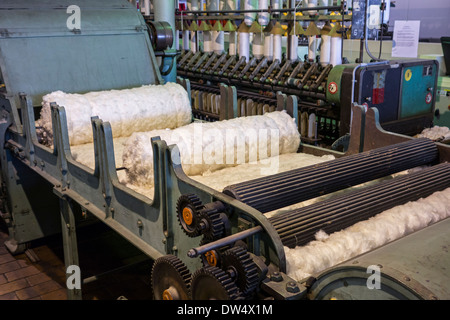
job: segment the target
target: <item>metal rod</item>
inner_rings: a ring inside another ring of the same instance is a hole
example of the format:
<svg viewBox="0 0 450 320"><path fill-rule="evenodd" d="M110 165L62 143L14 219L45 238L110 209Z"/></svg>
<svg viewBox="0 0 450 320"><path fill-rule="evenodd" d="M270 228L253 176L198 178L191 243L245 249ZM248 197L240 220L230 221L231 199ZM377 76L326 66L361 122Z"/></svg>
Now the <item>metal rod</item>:
<svg viewBox="0 0 450 320"><path fill-rule="evenodd" d="M133 263L129 264L110 270L104 272L100 274L99 274L83 279L82 283L83 285L91 283L100 279L108 275L119 272L138 265L149 261L149 259L145 259L143 260L137 261Z"/></svg>
<svg viewBox="0 0 450 320"><path fill-rule="evenodd" d="M261 232L264 229L260 226L257 226L246 230L229 236L209 243L196 248L190 249L187 254L189 258L195 258L202 254L211 250L231 244L239 240L241 240L257 233Z"/></svg>
<svg viewBox="0 0 450 320"><path fill-rule="evenodd" d="M244 20L244 15L240 15L217 16L211 15L187 15L189 16L176 15L176 20L189 20L189 21L193 20L197 21L204 20ZM298 21L320 21L337 20L336 16L330 15L320 15L316 16L297 16L295 19ZM289 22L294 20L294 17L286 16L282 16L280 17L272 17L272 19L278 20L281 22ZM342 19L345 21L351 21L351 15L344 15Z"/></svg>

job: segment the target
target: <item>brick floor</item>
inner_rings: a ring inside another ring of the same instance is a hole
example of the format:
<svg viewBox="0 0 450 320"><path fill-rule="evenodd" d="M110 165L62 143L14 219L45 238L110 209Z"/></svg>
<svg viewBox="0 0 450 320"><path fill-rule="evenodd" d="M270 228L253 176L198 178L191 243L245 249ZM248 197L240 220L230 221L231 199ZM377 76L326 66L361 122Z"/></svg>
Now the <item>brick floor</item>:
<svg viewBox="0 0 450 320"><path fill-rule="evenodd" d="M43 241L33 246L33 250L41 261L33 263L26 254L12 256L3 244L8 236L0 218L0 300L67 300L67 292L65 286L65 275L64 261L60 236L56 236L53 244L51 239ZM152 299L152 293L149 278L151 265L143 265L108 276L83 287L83 300L115 300L120 296L124 296L131 300ZM135 261L135 251L129 249L129 243L123 244L121 240L117 240L117 235L108 231L101 238L94 230L95 238L95 243L100 243L100 247L93 246L92 239L87 237L83 242L83 235L79 236L80 261L85 278L118 267L117 262L128 264Z"/></svg>
<svg viewBox="0 0 450 320"><path fill-rule="evenodd" d="M66 289L62 287L59 283L47 275L38 265L34 265L25 255L15 256L10 254L4 245L4 242L7 237L4 227L0 225L0 300L67 300Z"/></svg>
<svg viewBox="0 0 450 320"><path fill-rule="evenodd" d="M28 300L32 299L47 300L66 300L67 298L66 290L58 283L32 265L30 266L25 266L20 268L20 264L15 261L13 263L9 262L9 263L0 264L3 270L11 270L0 275L0 300Z"/></svg>

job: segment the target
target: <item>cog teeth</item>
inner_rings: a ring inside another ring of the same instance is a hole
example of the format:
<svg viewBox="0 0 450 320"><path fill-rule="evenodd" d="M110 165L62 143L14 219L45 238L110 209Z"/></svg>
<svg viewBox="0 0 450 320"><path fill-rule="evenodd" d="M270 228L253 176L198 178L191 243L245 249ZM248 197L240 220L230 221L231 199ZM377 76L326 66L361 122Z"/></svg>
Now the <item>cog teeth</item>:
<svg viewBox="0 0 450 320"><path fill-rule="evenodd" d="M202 232L207 240L215 240L221 236L222 236L224 229L224 224L222 220L221 215L216 209L212 209L208 210L207 209L203 209L201 213L201 218L204 219L208 222L209 227L205 230L202 231Z"/></svg>
<svg viewBox="0 0 450 320"><path fill-rule="evenodd" d="M214 278L221 287L225 290L228 297L232 300L242 300L243 298L237 286L226 272L217 267L210 266L206 266L198 270L193 274L192 279L193 283L199 276L205 275ZM193 287L193 285L190 286ZM191 297L194 298L196 297Z"/></svg>
<svg viewBox="0 0 450 320"><path fill-rule="evenodd" d="M181 284L182 289L186 298L190 296L190 288L192 276L186 265L177 257L173 255L167 255L157 259L154 263L152 269L151 273L152 283L152 289L156 298L155 284L160 280L157 273L168 268L175 272L170 273L171 275L170 280L176 283Z"/></svg>
<svg viewBox="0 0 450 320"><path fill-rule="evenodd" d="M201 235L198 225L199 219L200 221L199 215L204 207L200 199L194 194L185 194L180 196L177 202L176 208L178 221L184 232L190 237L196 237ZM186 224L188 223L183 222L183 209L189 206L192 210L192 218L193 216L192 226Z"/></svg>
<svg viewBox="0 0 450 320"><path fill-rule="evenodd" d="M222 263L222 268L225 269L229 266L233 266L237 269L238 273L237 285L240 290L244 296L248 296L252 295L254 291L257 287L259 282L259 275L255 264L248 253L244 248L240 247L232 247L224 252L221 257Z"/></svg>

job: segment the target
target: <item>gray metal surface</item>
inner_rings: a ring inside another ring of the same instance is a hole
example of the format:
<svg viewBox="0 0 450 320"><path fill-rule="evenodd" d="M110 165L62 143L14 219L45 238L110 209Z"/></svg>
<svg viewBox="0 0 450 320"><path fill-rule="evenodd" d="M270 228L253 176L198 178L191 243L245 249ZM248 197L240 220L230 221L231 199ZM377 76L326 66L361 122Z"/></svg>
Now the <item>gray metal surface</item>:
<svg viewBox="0 0 450 320"><path fill-rule="evenodd" d="M157 84L162 82L151 46L145 22L141 15L126 0L96 1L79 0L69 1L19 1L0 1L0 69L6 86L7 98L11 100L12 107L19 107L18 93L27 93L35 105L40 105L42 96L50 92L58 90L81 93L90 91L127 88L148 84ZM80 9L80 30L70 30L67 24L71 17L71 11L67 12L68 7L76 4Z"/></svg>

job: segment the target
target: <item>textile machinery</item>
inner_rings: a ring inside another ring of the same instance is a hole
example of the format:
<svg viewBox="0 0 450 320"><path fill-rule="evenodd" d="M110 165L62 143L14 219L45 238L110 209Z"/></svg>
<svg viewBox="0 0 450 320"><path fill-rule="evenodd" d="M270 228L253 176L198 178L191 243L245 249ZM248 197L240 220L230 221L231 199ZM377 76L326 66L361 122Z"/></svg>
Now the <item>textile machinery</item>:
<svg viewBox="0 0 450 320"><path fill-rule="evenodd" d="M287 89L264 107L262 113L287 112L298 126L300 110L294 93L316 97L328 105L332 100L351 116L346 123L351 133L346 151L342 152L303 143L299 144L297 152L317 156L333 156L332 160L231 184L222 190L216 190L188 176L180 162L180 147L155 136L147 143L152 152L154 189L150 198L121 182L118 176L124 170L117 162L113 122L89 114L93 141L90 150L94 159L92 168L74 158L75 146L70 143L74 122L68 120L69 108L65 104L50 103L52 144L46 145L39 139L37 123L45 95L60 90L72 94L129 89L149 85L164 86L161 73L169 72L156 60L154 40L165 43L157 47L162 57L173 59L171 52L162 53L170 44L166 23L155 23L152 28L134 7L124 0L95 1L79 0L45 1L7 1L0 3L0 80L1 216L8 226L9 238L6 244L11 253L22 253L28 242L62 232L66 266L79 264L76 231L87 217L92 217L107 225L154 261L151 279L155 299L235 299L324 299L369 298L450 299L448 272L441 271L448 266L449 219L443 214L420 228L380 244L368 251L306 277L294 277L295 263L287 253L290 249L307 245L322 230L330 235L386 211L447 190L450 186L450 149L446 145L387 131L379 125L393 120L383 112L392 83L411 70L411 79L426 97L429 87L433 93L434 63L412 61L359 66L320 67L310 63L281 63L276 85ZM238 112L235 82L220 86L221 95L216 104L224 106L217 114L217 121L252 115ZM401 121L417 116L425 118L432 106L425 101L411 110L406 97L411 88L409 83L398 87L406 93L399 96ZM369 265L381 265L381 290L371 290L365 286ZM344 102L349 84L356 74L364 81L354 93L358 100ZM78 8L82 15L80 28L68 28L68 19ZM189 79L180 79L191 101L195 100ZM342 88L334 99L329 97L332 81ZM375 91L375 79L384 78L386 91ZM69 299L82 299L81 290L68 289ZM324 196L314 203L298 207L287 207ZM248 77L263 77L254 70L248 69ZM217 57L217 71L226 59ZM317 78L312 82L305 81L316 71ZM202 67L197 70L209 70L213 63ZM238 85L244 87L247 80L242 78ZM323 105L321 109L328 114L329 106ZM265 80L257 82L262 86L269 85ZM124 115L136 108L132 104ZM373 101L363 101L371 95Z"/></svg>

